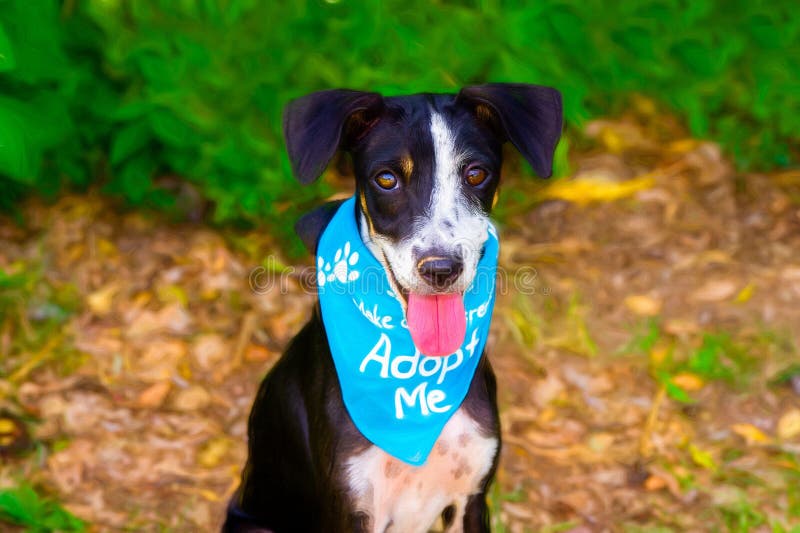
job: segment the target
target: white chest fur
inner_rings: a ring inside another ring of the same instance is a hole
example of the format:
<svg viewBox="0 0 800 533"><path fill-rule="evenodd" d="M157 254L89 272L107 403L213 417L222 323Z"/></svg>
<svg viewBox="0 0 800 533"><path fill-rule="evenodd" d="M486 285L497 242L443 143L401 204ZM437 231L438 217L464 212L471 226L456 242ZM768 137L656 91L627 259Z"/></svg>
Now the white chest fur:
<svg viewBox="0 0 800 533"><path fill-rule="evenodd" d="M449 531L462 532L463 516L468 497L480 490L480 483L491 467L497 448L497 438L481 436L477 424L460 408L446 424L425 464L417 467L409 465L391 456L374 446L348 459L346 466L346 482L356 504L356 509L369 515L371 533L425 533L433 526L443 510L451 504L455 509L453 525Z"/></svg>

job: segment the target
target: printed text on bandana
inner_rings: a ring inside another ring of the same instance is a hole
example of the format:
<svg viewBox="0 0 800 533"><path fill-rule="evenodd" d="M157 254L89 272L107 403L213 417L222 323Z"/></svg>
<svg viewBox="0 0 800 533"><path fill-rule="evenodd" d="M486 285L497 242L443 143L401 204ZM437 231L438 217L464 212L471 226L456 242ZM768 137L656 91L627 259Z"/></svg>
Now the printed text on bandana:
<svg viewBox="0 0 800 533"><path fill-rule="evenodd" d="M418 375L429 379L418 384L410 390L401 385L394 390L394 410L396 419L404 419L407 409L417 409L422 416L432 413L444 413L452 409L453 405L449 403L445 392L436 386L443 383L448 373L458 368L464 361L464 352L461 348L455 353L445 357L433 357L423 356L416 348L413 355L393 354L391 340L385 333L381 333L377 342L362 360L359 369L360 373L387 379L392 378L402 380L410 379ZM470 341L465 347L468 358L472 358L479 341L477 329L473 329L470 335Z"/></svg>

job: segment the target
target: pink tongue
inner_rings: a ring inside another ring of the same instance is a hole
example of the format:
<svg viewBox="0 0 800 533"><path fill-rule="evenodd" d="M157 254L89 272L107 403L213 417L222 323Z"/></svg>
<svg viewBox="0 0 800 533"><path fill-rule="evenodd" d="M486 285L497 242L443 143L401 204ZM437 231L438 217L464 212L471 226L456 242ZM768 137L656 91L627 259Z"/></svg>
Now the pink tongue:
<svg viewBox="0 0 800 533"><path fill-rule="evenodd" d="M411 293L408 299L407 321L412 340L421 353L428 356L443 356L452 354L460 348L464 340L466 331L466 319L462 296L458 294L426 295L418 295Z"/></svg>

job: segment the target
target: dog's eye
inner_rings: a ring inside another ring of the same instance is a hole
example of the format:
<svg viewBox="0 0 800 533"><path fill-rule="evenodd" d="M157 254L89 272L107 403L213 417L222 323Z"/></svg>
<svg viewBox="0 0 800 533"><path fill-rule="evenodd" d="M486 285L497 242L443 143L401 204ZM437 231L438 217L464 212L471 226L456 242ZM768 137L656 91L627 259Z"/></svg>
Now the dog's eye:
<svg viewBox="0 0 800 533"><path fill-rule="evenodd" d="M479 186L487 180L489 173L484 169L480 167L475 166L467 169L465 173L465 178L469 185L475 187Z"/></svg>
<svg viewBox="0 0 800 533"><path fill-rule="evenodd" d="M389 172L382 172L375 177L374 180L379 187L386 190L391 190L397 187L398 183L398 180L396 176Z"/></svg>

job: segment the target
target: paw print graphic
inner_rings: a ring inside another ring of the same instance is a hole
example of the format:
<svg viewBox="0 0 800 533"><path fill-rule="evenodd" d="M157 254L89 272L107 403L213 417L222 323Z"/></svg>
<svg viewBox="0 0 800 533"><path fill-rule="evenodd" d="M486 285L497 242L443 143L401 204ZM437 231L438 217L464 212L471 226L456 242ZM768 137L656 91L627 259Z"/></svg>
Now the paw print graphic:
<svg viewBox="0 0 800 533"><path fill-rule="evenodd" d="M327 283L337 280L342 283L358 280L360 272L354 269L359 259L359 253L356 251L351 252L349 240L344 246L336 251L333 260L329 262L325 261L322 256L318 257L317 275L319 286L323 286Z"/></svg>

